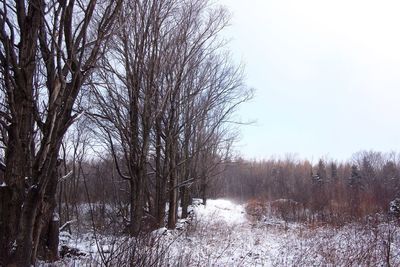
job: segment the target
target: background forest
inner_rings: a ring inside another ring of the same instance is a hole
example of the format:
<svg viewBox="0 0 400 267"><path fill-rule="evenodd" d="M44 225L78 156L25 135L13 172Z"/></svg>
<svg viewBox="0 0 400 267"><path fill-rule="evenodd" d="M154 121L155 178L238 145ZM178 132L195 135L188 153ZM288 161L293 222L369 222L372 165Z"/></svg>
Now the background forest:
<svg viewBox="0 0 400 267"><path fill-rule="evenodd" d="M239 137L239 126L245 124L236 113L240 105L253 98L253 90L247 86L243 67L232 60L222 31L229 25L230 15L227 9L211 1L197 0L142 0L136 1L82 0L46 1L42 0L16 1L2 0L0 11L0 266L28 266L56 261L66 255L80 257L80 250L61 243L73 235L78 239L89 233L95 245L98 265L164 266L165 251L182 235L175 232L183 229L188 237L191 232L207 236L203 230L213 227L197 228L195 208L207 206L207 199L230 198L246 206L246 212L261 222L269 209L278 217L288 221L342 225L348 222L364 221L370 215L380 214L388 220L397 218L400 165L397 154L383 154L376 152L360 152L347 162L320 159L317 164L291 157L261 161L250 161L239 158L234 145ZM248 232L250 219L246 219L241 208L221 207L213 199L210 206L222 212L231 209ZM166 247L152 237L160 229L177 235ZM180 265L185 266L189 259L180 258Z"/></svg>

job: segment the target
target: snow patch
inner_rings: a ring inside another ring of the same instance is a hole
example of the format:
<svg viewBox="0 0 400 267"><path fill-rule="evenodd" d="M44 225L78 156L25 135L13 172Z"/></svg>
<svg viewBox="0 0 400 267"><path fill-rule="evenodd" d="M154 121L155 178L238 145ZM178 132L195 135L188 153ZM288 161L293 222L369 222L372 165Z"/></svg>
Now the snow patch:
<svg viewBox="0 0 400 267"><path fill-rule="evenodd" d="M207 200L206 205L199 206L194 210L197 218L201 221L210 221L208 222L222 221L230 225L241 224L247 222L245 215L244 205L238 205L228 200L222 199L217 199L215 200Z"/></svg>
<svg viewBox="0 0 400 267"><path fill-rule="evenodd" d="M53 213L52 221L60 221L60 217L58 213L56 212Z"/></svg>
<svg viewBox="0 0 400 267"><path fill-rule="evenodd" d="M156 236L165 235L167 232L168 231L166 227L161 227L163 228L160 228L156 230L155 229L152 233L153 236Z"/></svg>

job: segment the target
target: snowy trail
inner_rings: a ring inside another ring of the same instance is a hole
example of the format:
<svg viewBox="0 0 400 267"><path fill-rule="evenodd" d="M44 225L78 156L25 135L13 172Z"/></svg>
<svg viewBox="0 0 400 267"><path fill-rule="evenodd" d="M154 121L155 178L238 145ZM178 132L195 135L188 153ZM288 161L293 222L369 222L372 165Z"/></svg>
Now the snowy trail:
<svg viewBox="0 0 400 267"><path fill-rule="evenodd" d="M223 222L231 226L234 225L247 223L248 221L245 215L244 205L238 205L228 200L222 199L218 199L216 200L208 200L206 206L202 205L195 208L195 212L197 217L200 221L212 223L213 222L219 222L219 223Z"/></svg>
<svg viewBox="0 0 400 267"><path fill-rule="evenodd" d="M176 244L176 253L190 254L193 261L193 266L234 266L276 266L274 260L278 253L278 249L282 241L279 234L275 231L266 230L257 226L249 220L246 214L244 205L238 204L225 199L218 199L214 200L207 200L206 206L202 205L195 207L194 210L196 216L194 230L187 238L180 240ZM185 251L178 251L183 249Z"/></svg>
<svg viewBox="0 0 400 267"><path fill-rule="evenodd" d="M166 254L167 261L174 266L274 266L274 260L280 240L275 240L278 235L255 226L246 215L245 206L225 199L217 199L215 200L207 200L207 205L194 205L193 210L195 216L189 225L181 219L182 230L169 230L162 228L153 232L165 246L169 248ZM74 248L86 255L79 258L60 261L59 266L88 266L93 262L101 263L97 245L100 245L103 251L110 251L113 246L113 242L125 242L113 236L100 236L99 244L96 243L92 232L72 237L63 232L67 236L62 236L62 243Z"/></svg>

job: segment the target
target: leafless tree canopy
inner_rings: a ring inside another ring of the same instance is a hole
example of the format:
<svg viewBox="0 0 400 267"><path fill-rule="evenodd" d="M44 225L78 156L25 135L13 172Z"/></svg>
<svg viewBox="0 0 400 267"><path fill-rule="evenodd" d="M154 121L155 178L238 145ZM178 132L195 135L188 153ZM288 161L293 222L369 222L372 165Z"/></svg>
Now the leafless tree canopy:
<svg viewBox="0 0 400 267"><path fill-rule="evenodd" d="M163 227L168 202L168 228L175 228L179 199L182 206L184 218L188 215L188 205L193 194L206 198L209 181L223 170L222 164L230 155L230 147L236 136L232 116L238 105L251 98L251 91L243 83L242 67L233 65L220 33L228 25L229 17L227 10L207 1L153 0L125 1L119 0L11 1L3 0L0 11L0 153L4 175L0 176L0 264L27 266L38 259L55 260L58 256L58 211L62 221L70 218L70 207L89 195L93 183L105 190L108 183L114 188L126 190L126 195L112 193L121 207L128 204L129 212L122 215L131 235L139 235L150 222L153 227ZM88 180L92 172L98 173L99 181Z"/></svg>
<svg viewBox="0 0 400 267"><path fill-rule="evenodd" d="M6 165L4 179L6 186L1 189L1 223L0 227L1 261L4 265L14 263L20 266L27 266L36 259L37 254L49 255L47 251L52 245L45 247L41 244L43 239L48 240L43 235L51 232L47 227L55 227L50 223L55 205L54 199L57 186L57 169L59 149L65 133L82 112L77 105L77 98L103 51L115 24L113 24L121 4L120 1L82 1L5 1L1 2L0 18L1 110L1 133L2 151ZM50 254L51 259L57 256Z"/></svg>
<svg viewBox="0 0 400 267"><path fill-rule="evenodd" d="M139 239L158 228L178 229L179 218L191 218L189 207L193 198L202 198L204 205L209 197L226 197L248 201L247 213L261 221L267 209L286 220L297 220L338 224L363 219L376 212L400 218L400 171L398 155L373 152L360 152L347 162L322 159L313 163L291 157L261 161L246 161L234 156L233 145L238 136L235 113L240 105L252 97L252 90L246 86L242 66L233 63L221 32L229 25L230 14L226 9L208 0L30 0L0 1L0 266L29 266L38 260L53 261L58 260L60 231L71 231L89 226L97 242L97 233L111 233L114 238L127 238L123 263L149 262L154 255L146 259L138 258L136 248L129 245L146 239ZM102 263L107 266L114 261L100 253ZM91 219L82 218L81 207L86 207Z"/></svg>
<svg viewBox="0 0 400 267"><path fill-rule="evenodd" d="M224 42L217 34L227 26L229 15L225 9L212 7L207 1L138 1L134 3L126 3L119 21L120 27L113 39L98 71L94 73L93 94L95 107L91 117L98 130L98 135L103 137L111 152L120 177L129 181L131 200L131 234L137 235L141 228L141 221L136 218L143 218L144 206L149 205L149 212L156 225L160 226L164 225L164 213L167 200L169 204L168 228L175 228L178 196L180 192L185 216L187 212L189 186L195 182L202 180L204 192L210 166L218 165L230 144L229 126L228 121L236 107L251 96L251 92L243 86L241 69L232 65L223 49Z"/></svg>

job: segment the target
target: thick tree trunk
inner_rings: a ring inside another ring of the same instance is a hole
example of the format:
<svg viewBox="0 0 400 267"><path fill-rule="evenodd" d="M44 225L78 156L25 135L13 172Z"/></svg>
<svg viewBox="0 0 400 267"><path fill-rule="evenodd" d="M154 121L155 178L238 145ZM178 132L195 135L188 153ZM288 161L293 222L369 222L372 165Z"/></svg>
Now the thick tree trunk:
<svg viewBox="0 0 400 267"><path fill-rule="evenodd" d="M23 138L20 141L17 136L19 132L23 136L29 136L30 128L26 126L30 120L29 116L23 115L21 123L27 127L18 127L15 124L9 132L13 134L10 138L10 146L6 153L6 170L4 179L7 186L3 190L3 198L7 197L7 199L3 199L2 204L5 209L0 220L4 223L0 224L1 232L5 233L1 245L4 249L4 253L0 261L5 263L5 265L12 264L16 264L19 266L28 266L30 262L32 239L32 233L35 215L40 196L38 193L38 188L30 185L32 180L31 173L31 163L29 162L30 152L25 147L30 143L28 138Z"/></svg>
<svg viewBox="0 0 400 267"><path fill-rule="evenodd" d="M131 181L131 201L130 224L130 235L133 236L137 236L140 234L142 226L143 211L144 203L144 192L143 181L141 176L138 176L138 178L134 180ZM140 171L136 174L139 175Z"/></svg>
<svg viewBox="0 0 400 267"><path fill-rule="evenodd" d="M8 260L10 256L12 248L12 238L15 231L14 227L6 219L11 218L12 210L12 206L10 205L10 201L13 193L10 187L6 186L2 186L0 189L0 266L6 266L9 262Z"/></svg>
<svg viewBox="0 0 400 267"><path fill-rule="evenodd" d="M37 215L37 211L39 206L41 202L41 197L38 188L31 188L28 193L26 200L23 204L21 217L19 223L18 232L16 241L17 247L15 253L15 261L18 266L29 266L35 262L32 262L33 246L33 234L35 230L35 219Z"/></svg>
<svg viewBox="0 0 400 267"><path fill-rule="evenodd" d="M189 204L190 199L189 194L189 188L185 186L184 185L181 189L181 200L182 214L182 218L187 218L188 216L188 207L190 203Z"/></svg>
<svg viewBox="0 0 400 267"><path fill-rule="evenodd" d="M4 192L0 195L8 195L8 199L1 204L8 207L2 212L0 221L5 222L0 225L0 232L7 233L1 241L1 246L5 248L0 261L5 265L28 266L35 263L37 250L39 242L39 238L43 225L48 224L55 207L55 193L57 186L56 164L59 147L59 142L53 140L52 146L44 142L45 150L43 147L39 150L37 158L32 158L30 163L26 163L26 155L15 147L9 148L6 160L6 171L5 180L7 185ZM48 222L43 224L43 218ZM36 164L41 166L33 166ZM25 166L29 166L28 170ZM17 170L21 171L16 173ZM60 138L54 140L60 140Z"/></svg>
<svg viewBox="0 0 400 267"><path fill-rule="evenodd" d="M50 220L47 235L46 233L47 246L49 253L49 260L52 261L58 259L59 255L58 247L59 245L59 234L60 224L59 215L57 214L53 214L52 220Z"/></svg>
<svg viewBox="0 0 400 267"><path fill-rule="evenodd" d="M15 95L18 102L15 106L18 113L17 115L20 119L18 123L12 124L9 130L9 142L5 157L5 162L6 166L4 176L5 186L2 191L3 199L2 204L4 211L0 219L3 223L0 224L0 232L5 234L1 240L1 247L5 249L1 253L0 263L4 261L5 265L13 263L20 256L16 253L15 249L22 240L21 233L21 217L31 212L36 208L31 202L27 205L33 205L31 210L26 211L26 207L23 202L31 195L26 196L26 191L31 192L31 188L27 188L32 179L31 174L31 153L29 149L31 141L29 137L32 127L32 119L26 110L28 104L26 99L22 98L21 93ZM19 239L16 238L19 234Z"/></svg>
<svg viewBox="0 0 400 267"><path fill-rule="evenodd" d="M168 229L175 229L176 225L177 215L176 210L177 212L177 189L171 189L170 188L169 197L168 224ZM172 186L172 188L175 186L176 186L176 179L171 177L170 186Z"/></svg>
<svg viewBox="0 0 400 267"><path fill-rule="evenodd" d="M56 195L58 180L58 175L56 170L51 173L53 173L47 186L45 195L39 212L36 219L35 231L34 240L34 252L32 256L33 261L37 258L47 261L54 261L58 259L58 241L60 219L58 214L56 212Z"/></svg>

